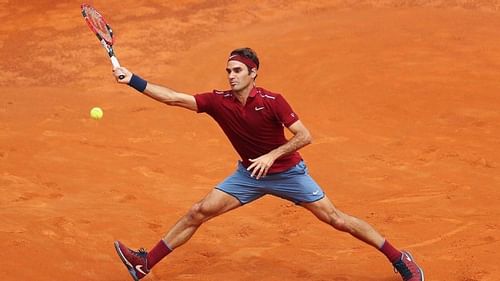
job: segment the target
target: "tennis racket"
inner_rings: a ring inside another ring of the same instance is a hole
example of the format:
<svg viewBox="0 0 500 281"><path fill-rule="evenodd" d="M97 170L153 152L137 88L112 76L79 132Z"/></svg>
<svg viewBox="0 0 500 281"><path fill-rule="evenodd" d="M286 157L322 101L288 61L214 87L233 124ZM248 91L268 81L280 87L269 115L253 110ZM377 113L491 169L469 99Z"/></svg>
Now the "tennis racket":
<svg viewBox="0 0 500 281"><path fill-rule="evenodd" d="M113 47L114 41L113 33L111 28L106 22L103 16L93 7L87 4L81 4L82 15L90 29L96 36L102 45L106 50L110 58L113 68L117 68L121 66L120 65L114 53ZM118 79L123 79L126 75L120 74Z"/></svg>

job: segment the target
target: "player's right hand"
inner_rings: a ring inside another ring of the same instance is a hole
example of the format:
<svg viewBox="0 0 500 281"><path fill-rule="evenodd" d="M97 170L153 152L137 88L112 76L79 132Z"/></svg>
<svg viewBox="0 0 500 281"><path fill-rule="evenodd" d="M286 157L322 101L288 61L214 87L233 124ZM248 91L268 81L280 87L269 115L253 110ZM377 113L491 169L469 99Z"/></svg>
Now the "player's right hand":
<svg viewBox="0 0 500 281"><path fill-rule="evenodd" d="M114 75L117 82L120 83L127 84L129 83L132 76L132 72L131 72L127 69L124 67L119 67L114 69L113 70L113 75ZM124 76L121 80L120 77L121 75L125 75Z"/></svg>

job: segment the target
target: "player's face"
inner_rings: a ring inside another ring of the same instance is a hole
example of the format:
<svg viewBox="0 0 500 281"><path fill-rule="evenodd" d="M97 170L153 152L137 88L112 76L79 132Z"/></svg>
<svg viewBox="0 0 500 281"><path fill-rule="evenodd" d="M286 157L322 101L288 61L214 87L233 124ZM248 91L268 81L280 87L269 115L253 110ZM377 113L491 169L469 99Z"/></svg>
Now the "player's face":
<svg viewBox="0 0 500 281"><path fill-rule="evenodd" d="M238 61L234 61L230 60L232 61L228 61L226 71L228 75L228 81L230 86L233 91L240 91L245 89L249 87L253 87L254 80L256 76L256 71L254 68L249 74L248 68L246 65Z"/></svg>

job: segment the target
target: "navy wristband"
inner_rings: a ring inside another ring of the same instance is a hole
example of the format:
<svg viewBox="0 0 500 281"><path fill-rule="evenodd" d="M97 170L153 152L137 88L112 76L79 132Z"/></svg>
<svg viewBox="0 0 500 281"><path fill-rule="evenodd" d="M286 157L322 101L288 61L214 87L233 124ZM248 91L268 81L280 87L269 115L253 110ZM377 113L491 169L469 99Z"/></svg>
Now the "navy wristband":
<svg viewBox="0 0 500 281"><path fill-rule="evenodd" d="M147 83L147 81L138 76L134 74L133 74L128 85L140 92L142 93L146 89Z"/></svg>

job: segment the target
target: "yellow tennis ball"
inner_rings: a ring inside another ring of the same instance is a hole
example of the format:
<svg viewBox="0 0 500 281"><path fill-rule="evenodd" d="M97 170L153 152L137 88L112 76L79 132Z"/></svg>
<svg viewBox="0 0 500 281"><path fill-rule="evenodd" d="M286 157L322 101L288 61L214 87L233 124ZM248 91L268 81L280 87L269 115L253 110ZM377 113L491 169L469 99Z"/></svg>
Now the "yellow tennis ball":
<svg viewBox="0 0 500 281"><path fill-rule="evenodd" d="M99 107L93 107L90 112L90 117L96 120L98 120L102 118L103 116L103 110Z"/></svg>

